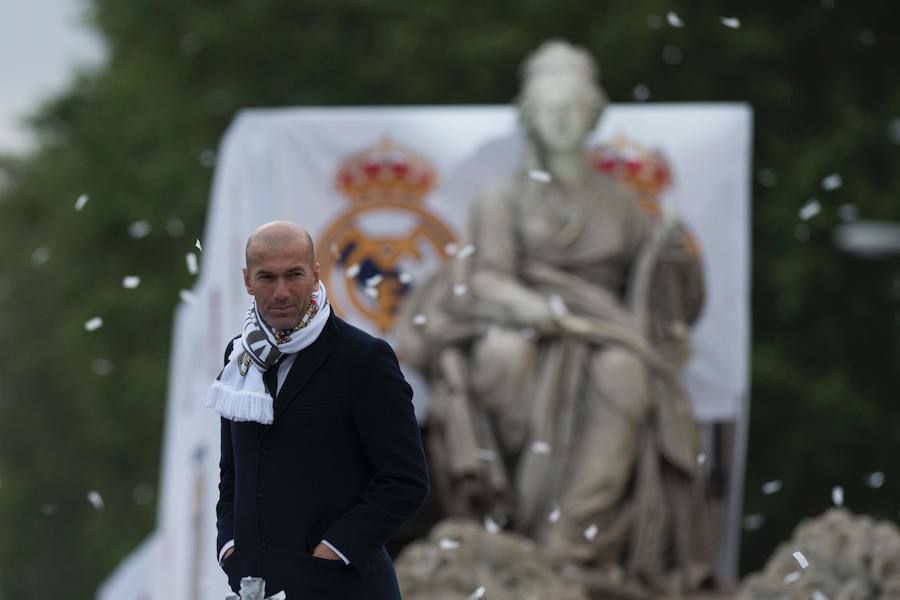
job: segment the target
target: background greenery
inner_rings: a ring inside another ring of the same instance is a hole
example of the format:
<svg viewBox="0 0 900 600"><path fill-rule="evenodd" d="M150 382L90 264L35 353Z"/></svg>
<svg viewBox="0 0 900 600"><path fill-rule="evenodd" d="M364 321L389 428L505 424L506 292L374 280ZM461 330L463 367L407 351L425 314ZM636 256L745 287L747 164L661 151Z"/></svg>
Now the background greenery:
<svg viewBox="0 0 900 600"><path fill-rule="evenodd" d="M183 261L202 231L216 144L237 110L251 106L506 103L517 93L517 64L545 38L560 36L587 47L602 65L604 85L615 102L630 102L635 85L647 85L651 101L742 101L755 110L753 241L753 404L746 493L746 512L766 515L763 527L744 535L742 568L756 569L802 517L817 514L829 505L832 485L844 485L850 508L896 520L900 473L889 459L900 438L900 407L896 404L900 293L898 260L865 261L842 254L830 242L839 204L853 203L864 218L900 219L900 147L890 136L890 122L900 116L899 13L890 2L742 0L725 4L653 0L611 1L503 0L468 2L445 0L95 0L87 6L90 21L108 45L109 59L102 67L76 75L67 91L36 110L32 123L41 143L33 154L0 159L0 322L0 598L90 598L99 582L153 529L172 312L180 290L193 284ZM812 196L821 200L822 213L802 225L797 212ZM153 231L139 240L128 236L129 224L146 219ZM822 191L821 178L836 171L845 184L835 191ZM865 486L863 476L881 470L887 479L880 490ZM106 508L97 512L84 497L90 489L102 492ZM784 481L781 492L765 497L759 486L773 478ZM138 290L123 290L121 278L132 273L143 278ZM103 315L104 327L90 334L82 325L94 315ZM672 9L682 17L684 28L669 27L664 16ZM722 26L721 16L741 18L739 30ZM83 211L72 208L82 192L91 196ZM105 372L98 358L111 360L112 373Z"/></svg>

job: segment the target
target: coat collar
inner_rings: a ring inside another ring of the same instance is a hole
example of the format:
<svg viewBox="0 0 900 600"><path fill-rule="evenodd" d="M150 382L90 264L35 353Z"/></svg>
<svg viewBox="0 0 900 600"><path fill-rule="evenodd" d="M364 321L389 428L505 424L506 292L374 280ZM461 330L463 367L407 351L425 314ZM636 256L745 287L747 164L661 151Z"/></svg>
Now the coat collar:
<svg viewBox="0 0 900 600"><path fill-rule="evenodd" d="M337 331L336 318L333 311L318 338L309 346L298 352L295 360L275 401L275 424L284 412L329 355L332 348L332 340Z"/></svg>

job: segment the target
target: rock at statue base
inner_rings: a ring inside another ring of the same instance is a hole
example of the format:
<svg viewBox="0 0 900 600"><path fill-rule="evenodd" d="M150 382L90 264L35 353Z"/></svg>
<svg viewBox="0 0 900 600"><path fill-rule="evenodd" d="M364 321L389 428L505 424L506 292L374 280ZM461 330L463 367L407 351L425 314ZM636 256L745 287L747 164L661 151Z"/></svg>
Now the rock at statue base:
<svg viewBox="0 0 900 600"><path fill-rule="evenodd" d="M750 576L746 579L737 600L900 600L900 530L890 522L878 521L866 516L856 516L843 509L831 509L823 515L798 526L791 540L779 547L762 572Z"/></svg>
<svg viewBox="0 0 900 600"><path fill-rule="evenodd" d="M534 542L520 535L508 532L489 533L478 523L461 519L446 519L435 526L425 540L414 543L403 550L396 562L395 566L404 600L477 600L481 598L496 600L588 600L588 596L579 583L562 579L542 556Z"/></svg>

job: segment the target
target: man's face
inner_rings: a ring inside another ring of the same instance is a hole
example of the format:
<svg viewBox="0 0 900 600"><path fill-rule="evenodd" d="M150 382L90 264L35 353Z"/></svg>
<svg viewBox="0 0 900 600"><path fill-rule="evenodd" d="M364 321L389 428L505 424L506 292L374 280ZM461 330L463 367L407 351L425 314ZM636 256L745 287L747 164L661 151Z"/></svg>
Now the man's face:
<svg viewBox="0 0 900 600"><path fill-rule="evenodd" d="M308 305L312 293L318 288L319 278L319 264L313 262L308 245L300 240L284 244L255 244L248 250L247 267L243 269L245 287L248 293L254 296L261 315L269 326L278 329L291 329L299 323Z"/></svg>

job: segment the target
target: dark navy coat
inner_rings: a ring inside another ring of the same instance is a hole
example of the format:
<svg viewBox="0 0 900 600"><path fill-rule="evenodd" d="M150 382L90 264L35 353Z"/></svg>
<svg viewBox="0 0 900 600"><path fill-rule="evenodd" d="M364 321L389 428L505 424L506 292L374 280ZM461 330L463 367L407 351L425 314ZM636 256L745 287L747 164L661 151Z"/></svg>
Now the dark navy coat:
<svg viewBox="0 0 900 600"><path fill-rule="evenodd" d="M387 343L332 315L316 342L299 352L276 399L273 425L222 420L219 498L217 505L218 550L234 538L234 552L222 563L231 587L237 592L242 576L264 577L268 596L284 589L288 599L395 600L400 598L395 571L383 544L421 507L429 491L426 462L412 403L412 390L402 376L395 354ZM324 538L351 562L312 557L312 550Z"/></svg>

